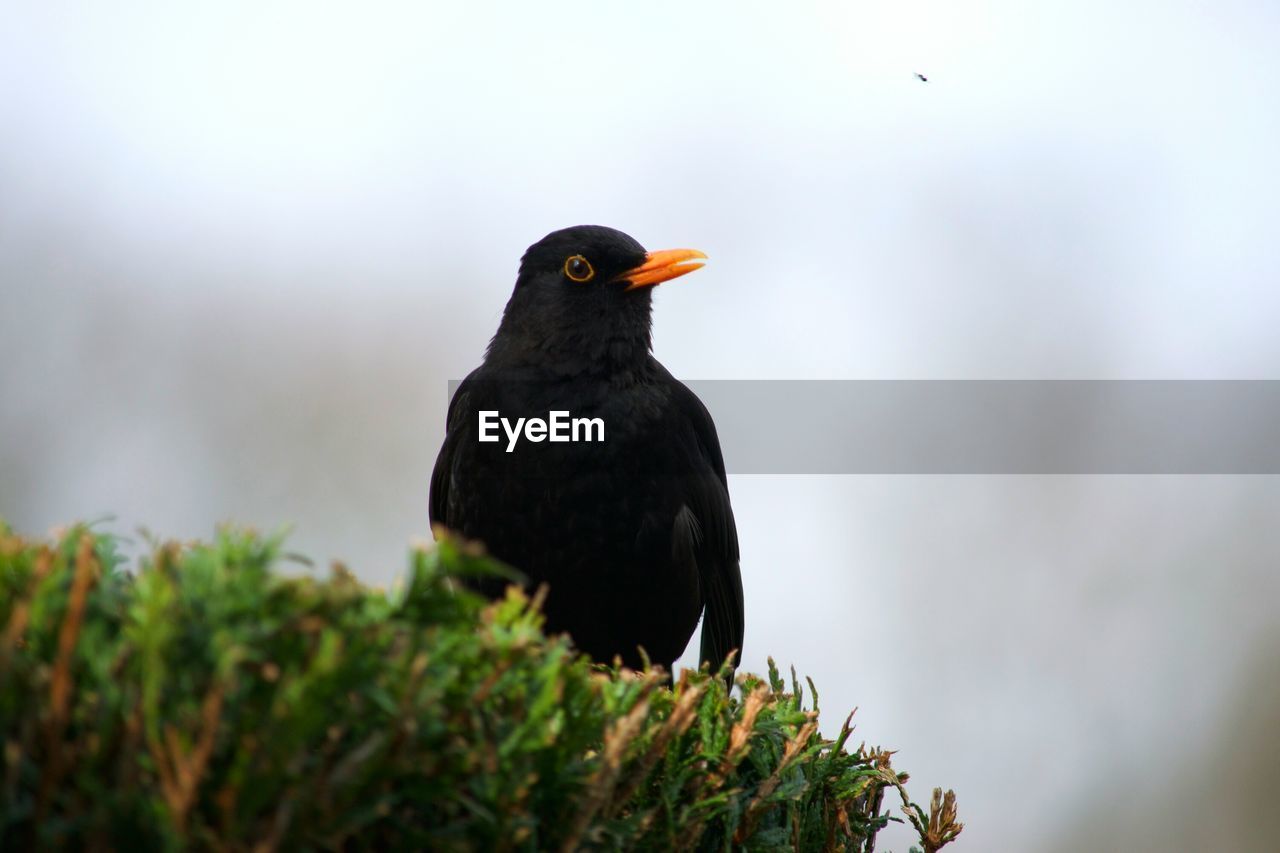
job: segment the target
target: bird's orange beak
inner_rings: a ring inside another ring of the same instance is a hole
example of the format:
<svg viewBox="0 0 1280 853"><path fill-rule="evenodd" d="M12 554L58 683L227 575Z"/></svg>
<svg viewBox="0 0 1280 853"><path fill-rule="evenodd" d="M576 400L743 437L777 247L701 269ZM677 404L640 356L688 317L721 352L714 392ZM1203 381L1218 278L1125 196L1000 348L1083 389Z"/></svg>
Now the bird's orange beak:
<svg viewBox="0 0 1280 853"><path fill-rule="evenodd" d="M614 281L629 281L628 291L658 284L679 277L702 267L703 263L686 263L695 259L704 259L708 257L701 251L690 249L673 249L648 253L643 263L615 277Z"/></svg>

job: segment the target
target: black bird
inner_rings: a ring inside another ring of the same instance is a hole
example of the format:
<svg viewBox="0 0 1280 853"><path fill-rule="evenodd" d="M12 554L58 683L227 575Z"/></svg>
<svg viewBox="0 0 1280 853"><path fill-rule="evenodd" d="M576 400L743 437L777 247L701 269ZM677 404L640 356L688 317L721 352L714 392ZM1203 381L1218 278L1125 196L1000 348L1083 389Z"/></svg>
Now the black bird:
<svg viewBox="0 0 1280 853"><path fill-rule="evenodd" d="M928 78L924 75L916 71L915 75L920 81L924 82L928 82Z"/></svg>
<svg viewBox="0 0 1280 853"><path fill-rule="evenodd" d="M704 253L688 249L648 252L630 236L605 226L578 226L553 232L529 248L522 258L515 287L483 361L459 386L449 408L446 434L431 480L430 520L485 544L491 554L521 571L532 586L547 583L546 626L549 632L568 632L579 649L598 661L641 666L640 649L670 672L704 613L700 658L715 668L742 646L744 619L738 543L714 421L700 400L651 355L651 287L697 269ZM603 441L540 441L531 430L512 443L506 431L519 418L549 419L554 411L603 421ZM500 439L481 442L480 418L491 411L489 435ZM502 585L492 581L478 583L490 597L501 593ZM492 427L497 416L510 426Z"/></svg>

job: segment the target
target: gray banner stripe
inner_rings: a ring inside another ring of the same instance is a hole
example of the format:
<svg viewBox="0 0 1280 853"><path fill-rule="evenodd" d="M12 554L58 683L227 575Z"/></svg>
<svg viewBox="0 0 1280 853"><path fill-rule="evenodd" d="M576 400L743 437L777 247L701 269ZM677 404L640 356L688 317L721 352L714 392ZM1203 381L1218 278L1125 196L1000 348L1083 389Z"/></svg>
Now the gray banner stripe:
<svg viewBox="0 0 1280 853"><path fill-rule="evenodd" d="M715 419L728 471L735 474L1280 474L1280 381L1088 380L933 381L867 380L693 380L685 383L703 400Z"/></svg>

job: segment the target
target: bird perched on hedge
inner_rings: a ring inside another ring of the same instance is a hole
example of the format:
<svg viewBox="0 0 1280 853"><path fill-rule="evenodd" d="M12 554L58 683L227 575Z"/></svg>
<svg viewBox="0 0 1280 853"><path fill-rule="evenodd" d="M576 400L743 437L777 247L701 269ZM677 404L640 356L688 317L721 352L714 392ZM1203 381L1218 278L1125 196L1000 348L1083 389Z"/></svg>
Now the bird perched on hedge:
<svg viewBox="0 0 1280 853"><path fill-rule="evenodd" d="M578 226L555 231L530 247L522 258L515 287L483 361L459 386L449 406L446 436L432 474L430 501L431 521L485 544L491 554L517 568L532 586L549 585L544 608L548 632L567 632L581 650L602 663L619 656L627 666L640 667L642 647L650 660L669 669L684 650L702 614L701 659L716 668L742 646L744 619L738 544L722 456L713 421L701 401L651 355L651 287L702 267L703 253L687 249L648 252L630 236L605 226ZM489 596L502 594L500 582L484 579L475 583ZM554 436L555 412L560 412L561 438Z"/></svg>

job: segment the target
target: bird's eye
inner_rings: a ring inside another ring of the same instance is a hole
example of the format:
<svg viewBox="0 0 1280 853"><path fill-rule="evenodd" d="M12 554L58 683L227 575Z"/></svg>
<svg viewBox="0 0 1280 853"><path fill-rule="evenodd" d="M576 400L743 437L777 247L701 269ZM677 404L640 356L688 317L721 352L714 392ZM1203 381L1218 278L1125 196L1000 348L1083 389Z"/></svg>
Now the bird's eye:
<svg viewBox="0 0 1280 853"><path fill-rule="evenodd" d="M575 255L570 257L565 261L564 270L566 276L573 281L581 283L591 280L595 276L595 271L589 262L582 255Z"/></svg>

